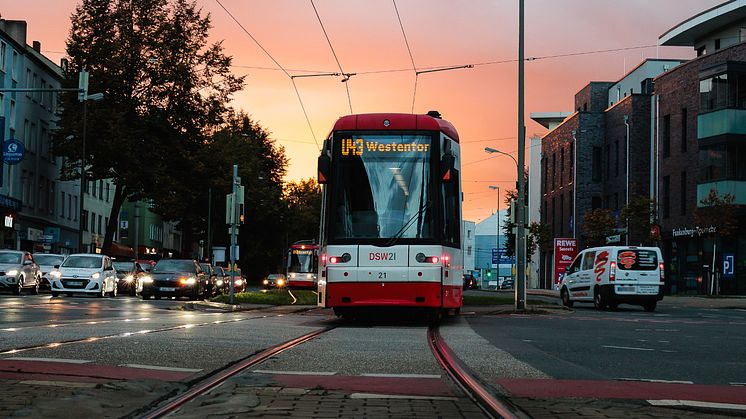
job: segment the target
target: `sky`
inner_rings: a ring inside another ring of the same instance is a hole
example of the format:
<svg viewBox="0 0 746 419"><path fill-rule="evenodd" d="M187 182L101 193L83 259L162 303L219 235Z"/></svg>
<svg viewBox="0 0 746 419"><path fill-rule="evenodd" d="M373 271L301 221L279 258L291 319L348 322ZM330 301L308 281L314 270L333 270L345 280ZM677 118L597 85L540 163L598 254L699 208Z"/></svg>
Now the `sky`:
<svg viewBox="0 0 746 419"><path fill-rule="evenodd" d="M312 0L214 0L196 0L197 5L212 16L211 42L222 41L227 54L233 56L234 74L247 75L244 90L235 95L232 106L243 110L265 128L290 157L287 180L315 177L319 146L338 117L351 113L390 112L412 112L421 113L436 109L457 128L462 142L463 217L478 222L496 211L497 195L488 185L500 186L502 192L515 186L516 168L511 158L483 152L486 146L517 156L518 0ZM688 18L724 1L715 0L525 0L525 57L567 56L532 60L525 63L525 115L527 154L530 135L544 135L548 130L530 119L530 112L572 111L574 95L590 81L616 81L645 58L693 58L693 50L681 47L656 47L659 35ZM57 62L64 56L65 44L77 0L0 0L0 14L4 19L28 21L27 42L41 41L43 54ZM280 65L294 75L325 72L357 73L344 84L339 77L295 78L310 124L306 120L291 80L237 23L236 19ZM471 65L475 67L419 75L414 96L415 76L412 62L417 68ZM585 54L578 53L625 48L635 49Z"/></svg>

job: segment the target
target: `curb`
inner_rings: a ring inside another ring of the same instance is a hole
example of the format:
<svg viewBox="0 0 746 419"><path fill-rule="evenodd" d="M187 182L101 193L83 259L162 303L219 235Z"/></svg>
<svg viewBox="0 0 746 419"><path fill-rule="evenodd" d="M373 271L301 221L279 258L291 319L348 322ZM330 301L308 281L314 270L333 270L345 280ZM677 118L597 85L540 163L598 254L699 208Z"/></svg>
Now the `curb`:
<svg viewBox="0 0 746 419"><path fill-rule="evenodd" d="M273 305L254 304L249 306L247 305L236 304L232 305L230 304L206 301L199 301L186 303L182 306L182 309L187 310L196 310L200 307L205 308L213 308L231 312L242 311L248 311L257 310L265 308L274 307Z"/></svg>

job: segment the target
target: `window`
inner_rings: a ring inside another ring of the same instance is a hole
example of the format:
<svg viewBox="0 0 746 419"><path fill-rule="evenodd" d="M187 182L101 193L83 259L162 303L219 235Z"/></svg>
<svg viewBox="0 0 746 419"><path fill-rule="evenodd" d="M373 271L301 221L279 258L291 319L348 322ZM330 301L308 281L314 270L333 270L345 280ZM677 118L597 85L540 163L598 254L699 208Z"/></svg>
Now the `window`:
<svg viewBox="0 0 746 419"><path fill-rule="evenodd" d="M584 254L583 259L582 266L582 270L593 270L594 268L594 264L596 252L594 251L589 251Z"/></svg>
<svg viewBox="0 0 746 419"><path fill-rule="evenodd" d="M721 40L719 39L715 39L714 42L714 47L715 51L720 50L721 46Z"/></svg>
<svg viewBox="0 0 746 419"><path fill-rule="evenodd" d="M90 227L91 230L90 230L92 234L95 234L96 232L95 228L96 224L95 225L96 219L96 214L92 212L91 211L90 222L91 226Z"/></svg>
<svg viewBox="0 0 746 419"><path fill-rule="evenodd" d="M565 156L565 151L563 147L560 151L560 167L559 184L561 188L564 184L564 176Z"/></svg>
<svg viewBox="0 0 746 419"><path fill-rule="evenodd" d="M597 182L601 180L601 175L602 151L601 147L593 147L592 162L592 181Z"/></svg>
<svg viewBox="0 0 746 419"><path fill-rule="evenodd" d="M543 176L543 187L544 193L546 193L548 189L549 190L547 182L548 170L548 163L546 158L542 158Z"/></svg>
<svg viewBox="0 0 746 419"><path fill-rule="evenodd" d="M7 44L3 42L0 42L0 71L5 72L6 72L6 60L5 58L6 54Z"/></svg>
<svg viewBox="0 0 746 419"><path fill-rule="evenodd" d="M50 181L50 187L48 196L49 198L48 206L48 210L49 214L54 214L54 212L56 208L56 201L55 203L56 195L56 185L54 181Z"/></svg>
<svg viewBox="0 0 746 419"><path fill-rule="evenodd" d="M661 131L661 137L662 145L661 143L662 151L662 155L664 158L670 156L670 145L671 141L670 136L670 115L664 115L663 120Z"/></svg>
<svg viewBox="0 0 746 419"><path fill-rule="evenodd" d="M703 113L726 108L737 109L746 109L746 74L736 73L731 74L722 74L706 79L700 80L700 112Z"/></svg>
<svg viewBox="0 0 746 419"><path fill-rule="evenodd" d="M32 87L35 89L39 88L38 87L38 75L35 73L33 73ZM37 100L39 96L39 92L33 92L32 95L33 99L36 100Z"/></svg>
<svg viewBox="0 0 746 419"><path fill-rule="evenodd" d="M551 190L555 190L557 172L556 171L556 153L553 153L552 158L552 185Z"/></svg>
<svg viewBox="0 0 746 419"><path fill-rule="evenodd" d="M591 204L592 202L591 209L597 209L601 208L602 202L601 197L595 196L592 198Z"/></svg>
<svg viewBox="0 0 746 419"><path fill-rule="evenodd" d="M552 201L551 220L550 222L552 226L552 233L556 232L556 197L552 197Z"/></svg>
<svg viewBox="0 0 746 419"><path fill-rule="evenodd" d="M559 201L560 202L559 207L559 232L561 236L564 235L564 227L565 223L564 212L564 194L560 194Z"/></svg>
<svg viewBox="0 0 746 419"><path fill-rule="evenodd" d="M575 180L574 177L574 162L575 158L574 153L575 147L574 140L571 144L570 142L570 148L568 157L570 160L570 175L572 178L572 182L573 184Z"/></svg>
<svg viewBox="0 0 746 419"><path fill-rule="evenodd" d="M619 177L620 158L619 141L615 141L615 177Z"/></svg>
<svg viewBox="0 0 746 419"><path fill-rule="evenodd" d="M617 211L619 210L619 195L617 191L615 194L614 192L614 210Z"/></svg>
<svg viewBox="0 0 746 419"><path fill-rule="evenodd" d="M103 200L104 196L103 191L103 184L104 184L103 180L100 180L99 183L99 199Z"/></svg>
<svg viewBox="0 0 746 419"><path fill-rule="evenodd" d="M96 186L97 186L95 181L88 181L89 188L91 189L92 196L95 197L97 196L97 190Z"/></svg>
<svg viewBox="0 0 746 419"><path fill-rule="evenodd" d="M78 201L79 197L78 196L74 196L73 200L72 198L73 208L73 212L72 212L74 219L74 221L78 221L78 212L79 214L78 205ZM85 226L86 224L84 221L83 225Z"/></svg>
<svg viewBox="0 0 746 419"><path fill-rule="evenodd" d="M98 215L97 222L98 220L97 226L97 230L98 234L102 234L103 233L102 226L102 215Z"/></svg>
<svg viewBox="0 0 746 419"><path fill-rule="evenodd" d="M32 88L33 86L32 84L31 71L30 69L26 69L26 87L28 88ZM26 92L26 96L29 97L31 96L31 92Z"/></svg>
<svg viewBox="0 0 746 419"><path fill-rule="evenodd" d="M578 255L568 269L568 273L572 274L573 273L579 272L581 267L582 255Z"/></svg>
<svg viewBox="0 0 746 419"><path fill-rule="evenodd" d="M11 69L11 76L13 81L17 81L17 71L18 53L14 50L12 54Z"/></svg>
<svg viewBox="0 0 746 419"><path fill-rule="evenodd" d="M65 217L65 207L66 203L65 196L65 192L63 191L61 191L61 199L60 203L61 203L60 213L60 217L63 218Z"/></svg>
<svg viewBox="0 0 746 419"><path fill-rule="evenodd" d="M611 160L610 155L610 145L606 145L605 150L605 159L604 164L605 162L605 178L606 180L610 179Z"/></svg>
<svg viewBox="0 0 746 419"><path fill-rule="evenodd" d="M687 148L687 141L688 141L687 137L688 123L687 119L688 117L687 112L687 108L682 108L681 111L681 152L686 154Z"/></svg>
<svg viewBox="0 0 746 419"><path fill-rule="evenodd" d="M106 185L106 202L109 202L110 196L110 188L111 184L107 182Z"/></svg>
<svg viewBox="0 0 746 419"><path fill-rule="evenodd" d="M670 215L670 176L664 176L663 180L662 193L662 206L663 218L668 218Z"/></svg>
<svg viewBox="0 0 746 419"><path fill-rule="evenodd" d="M467 249L467 256L471 256L472 252L472 246L468 246Z"/></svg>
<svg viewBox="0 0 746 419"><path fill-rule="evenodd" d="M89 214L87 210L83 210L82 219L82 224L84 231L88 231L88 221L87 223L88 218L88 214Z"/></svg>
<svg viewBox="0 0 746 419"><path fill-rule="evenodd" d="M686 215L687 187L687 174L686 170L681 172L680 189L680 215Z"/></svg>

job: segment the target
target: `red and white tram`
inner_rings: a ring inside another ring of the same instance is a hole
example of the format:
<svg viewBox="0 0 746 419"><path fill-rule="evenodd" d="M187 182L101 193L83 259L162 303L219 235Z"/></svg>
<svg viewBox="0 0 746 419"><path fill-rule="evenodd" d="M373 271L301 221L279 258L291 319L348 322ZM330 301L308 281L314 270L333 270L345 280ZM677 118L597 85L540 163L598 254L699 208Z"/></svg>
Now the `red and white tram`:
<svg viewBox="0 0 746 419"><path fill-rule="evenodd" d="M436 111L425 115L403 114L365 114L344 116L338 120L324 145L319 161L319 183L323 185L320 237L320 256L318 291L318 306L333 308L337 315L352 314L358 310L385 307L417 307L437 312L459 310L462 305L462 283L463 267L459 136L453 125L442 119Z"/></svg>
<svg viewBox="0 0 746 419"><path fill-rule="evenodd" d="M317 289L318 257L318 245L309 240L304 241L299 241L291 245L290 249L288 250L286 275L288 288L308 288Z"/></svg>

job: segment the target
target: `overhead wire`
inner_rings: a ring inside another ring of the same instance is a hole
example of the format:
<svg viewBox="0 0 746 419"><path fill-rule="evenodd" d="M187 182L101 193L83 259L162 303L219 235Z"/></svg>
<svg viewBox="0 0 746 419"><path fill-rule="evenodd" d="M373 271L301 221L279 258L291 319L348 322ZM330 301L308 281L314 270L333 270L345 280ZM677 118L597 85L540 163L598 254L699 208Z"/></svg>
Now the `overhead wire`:
<svg viewBox="0 0 746 419"><path fill-rule="evenodd" d="M351 114L354 113L353 110L348 82L350 78L355 73L345 73L343 69L336 53L328 35L322 20L315 5L313 0L309 0L317 17L319 23L330 48L338 67L340 72L343 77L342 82L344 83L347 95L350 112Z"/></svg>
<svg viewBox="0 0 746 419"><path fill-rule="evenodd" d="M414 71L415 75L412 100L411 113L414 113L414 109L415 105L417 89L418 79L419 75L408 40L401 18L396 2L396 0L392 0L393 4L396 14L403 36L404 40L412 65L412 70Z"/></svg>
<svg viewBox="0 0 746 419"><path fill-rule="evenodd" d="M311 124L310 119L307 112L296 84L293 77L268 51L244 26L221 2L220 0L215 0L216 2L228 15L242 30L245 34L249 36L252 40L275 64L291 81L292 83L311 134L318 149L322 149L319 145Z"/></svg>

